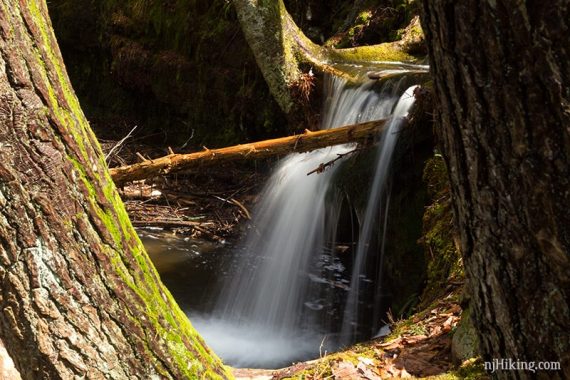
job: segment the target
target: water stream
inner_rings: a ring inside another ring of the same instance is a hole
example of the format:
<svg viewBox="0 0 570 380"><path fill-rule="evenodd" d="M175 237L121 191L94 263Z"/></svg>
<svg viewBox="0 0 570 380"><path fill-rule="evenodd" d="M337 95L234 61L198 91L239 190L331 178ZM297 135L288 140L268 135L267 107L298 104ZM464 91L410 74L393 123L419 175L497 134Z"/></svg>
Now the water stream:
<svg viewBox="0 0 570 380"><path fill-rule="evenodd" d="M352 85L339 78L329 77L325 79L325 99L322 117L322 129L392 117L389 127L380 139L377 165L370 189L362 189L369 194L366 210L359 220L360 231L351 274L337 257L336 238L344 195L332 184L339 162L323 173L306 176L311 170L355 148L349 144L288 156L276 167L260 197L249 232L240 244L222 256L224 261L214 263L224 267L220 285L216 302L187 307L190 319L214 351L228 364L239 367L276 368L330 351L357 339L361 282L367 279L362 275L367 255L380 254L372 240L385 232L389 195L386 185L389 176L391 158L397 139L400 122L413 103L412 88L404 91L409 84L405 77L384 82L365 80L358 86ZM193 260L200 261L198 249Z"/></svg>
<svg viewBox="0 0 570 380"><path fill-rule="evenodd" d="M378 268L382 269L388 219L388 213L390 201L390 193L387 184L387 180L400 126L403 120L407 115L415 100L413 93L417 86L410 86L399 99L391 115L390 121L379 148L376 168L369 193L366 209L357 245L355 264L352 271L350 288L344 312L341 336L343 344L352 343L358 336L360 293L360 289L363 279L360 275L364 272L364 268L369 254L379 254L371 248L375 228L379 227L380 243L380 264ZM381 284L382 271L380 271L377 282ZM380 322L380 316L374 316L373 320ZM375 325L373 329L379 327Z"/></svg>

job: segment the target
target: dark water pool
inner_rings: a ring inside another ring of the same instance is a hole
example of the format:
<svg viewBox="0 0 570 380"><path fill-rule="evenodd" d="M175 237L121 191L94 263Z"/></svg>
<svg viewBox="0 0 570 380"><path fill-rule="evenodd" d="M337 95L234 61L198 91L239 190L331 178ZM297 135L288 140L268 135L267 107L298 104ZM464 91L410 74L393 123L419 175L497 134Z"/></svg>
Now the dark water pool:
<svg viewBox="0 0 570 380"><path fill-rule="evenodd" d="M237 367L266 368L279 368L289 365L293 362L312 359L336 347L334 335L329 332L335 328L329 326L335 315L340 318L337 305L331 304L331 300L314 299L304 304L320 321L316 327L327 325L325 334L314 326L300 334L288 336L283 336L254 324L241 324L237 325L225 317L216 315L215 304L224 282L230 275L228 271L235 269L237 261L248 259L249 255L229 244L212 243L193 239L158 229L139 229L138 233L159 273L162 280L207 343L227 364ZM332 289L343 294L347 289L348 280L342 278L343 265L329 255L322 255L313 273L304 273L315 287ZM322 276L328 272L328 279Z"/></svg>
<svg viewBox="0 0 570 380"><path fill-rule="evenodd" d="M230 256L230 246L198 240L174 234L172 232L155 229L139 229L137 231L150 257L159 273L162 280L183 310L190 314L200 314L211 311L218 291L218 284L226 274L223 270L224 263Z"/></svg>

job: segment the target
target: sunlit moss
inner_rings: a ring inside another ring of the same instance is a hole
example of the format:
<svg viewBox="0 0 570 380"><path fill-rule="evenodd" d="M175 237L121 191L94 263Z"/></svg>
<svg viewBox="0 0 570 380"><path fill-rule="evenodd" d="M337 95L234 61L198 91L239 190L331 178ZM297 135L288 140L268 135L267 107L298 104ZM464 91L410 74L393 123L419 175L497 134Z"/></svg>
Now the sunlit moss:
<svg viewBox="0 0 570 380"><path fill-rule="evenodd" d="M415 58L397 47L398 46L392 43L379 44L381 45L363 46L355 48L338 49L330 50L330 55L333 60L338 63L362 62L393 61L407 61L411 62L415 60Z"/></svg>
<svg viewBox="0 0 570 380"><path fill-rule="evenodd" d="M37 0L24 3L40 33L41 43L36 45L35 52L36 65L47 91L47 100L50 110L49 114L58 125L60 136L71 136L78 151L68 152L67 160L71 163L74 169L73 175L86 191L84 195L87 206L111 237L112 243L99 248L107 255L115 273L119 276L123 283L135 292L142 302L146 317L154 326L152 334L156 334L164 341L165 347L176 364L178 370L188 379L200 377L213 379L232 378L231 374L214 354L209 351L184 314L176 304L172 296L160 282L159 277L135 231L108 172L102 152L89 126L68 80L58 52L52 50L55 37ZM154 366L164 377L169 375L159 362ZM130 257L135 258L136 268L129 267ZM187 339L191 342L190 349L183 343L183 339ZM87 215L77 214L76 218L87 218ZM72 221L66 221L66 225L72 227ZM149 343L145 341L146 349L150 350ZM47 73L56 74L52 77Z"/></svg>

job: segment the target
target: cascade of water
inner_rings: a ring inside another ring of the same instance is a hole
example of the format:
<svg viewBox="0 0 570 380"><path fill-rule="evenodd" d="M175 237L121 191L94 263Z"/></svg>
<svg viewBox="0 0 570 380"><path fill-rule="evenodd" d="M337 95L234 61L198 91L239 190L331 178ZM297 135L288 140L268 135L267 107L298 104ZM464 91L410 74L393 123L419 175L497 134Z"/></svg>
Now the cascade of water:
<svg viewBox="0 0 570 380"><path fill-rule="evenodd" d="M399 128L403 120L407 115L415 100L413 92L417 86L412 86L400 97L392 114L391 120L379 147L376 169L369 195L365 213L358 242L355 261L352 272L350 289L345 308L341 335L343 343L347 344L353 342L357 334L359 315L359 307L361 283L363 281L362 274L369 254L375 254L371 248L374 231L378 225L378 221L381 217L380 262L383 263L384 247L390 194L386 186L386 182L390 168L391 160L397 140ZM384 199L384 207L379 206ZM377 283L382 283L380 278Z"/></svg>
<svg viewBox="0 0 570 380"><path fill-rule="evenodd" d="M231 270L233 274L224 286L216 307L215 317L204 319L192 315L192 320L206 340L225 361L236 366L258 366L271 367L304 357L310 353L317 354L322 338L322 326L315 325L315 312L321 308L311 300L310 282L323 281L309 272L313 259L324 253L327 245L332 247L339 214L334 208L340 205L339 199L330 188L335 166L320 175L305 175L321 163L329 161L353 148L349 145L323 149L303 154L290 155L281 162L269 180L254 213L253 226L243 246L239 260ZM328 96L325 101L322 128L330 128L388 117L398 98L398 84L381 87L375 82L369 81L359 87L348 85L343 79L330 77L326 79L325 92ZM393 138L387 134L383 143ZM387 168L379 170L384 177Z"/></svg>

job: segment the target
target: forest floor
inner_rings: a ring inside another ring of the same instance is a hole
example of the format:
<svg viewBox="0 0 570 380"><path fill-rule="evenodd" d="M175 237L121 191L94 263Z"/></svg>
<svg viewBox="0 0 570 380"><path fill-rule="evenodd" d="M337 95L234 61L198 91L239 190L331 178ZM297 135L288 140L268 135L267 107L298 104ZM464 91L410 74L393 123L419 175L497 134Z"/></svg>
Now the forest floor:
<svg viewBox="0 0 570 380"><path fill-rule="evenodd" d="M245 163L226 164L199 171L180 173L166 177L159 177L130 183L118 189L134 227L157 227L172 230L177 233L191 236L192 238L220 242L237 238L245 221L251 218L251 210L264 183L267 175L267 164ZM109 158L110 167L135 163L143 159L163 156L164 152L143 144L127 144ZM102 144L104 152L108 153L117 142L109 141Z"/></svg>
<svg viewBox="0 0 570 380"><path fill-rule="evenodd" d="M452 337L461 317L462 310L458 302L461 287L457 286L451 288L447 295L424 310L406 319L392 322L392 333L388 336L357 344L343 351L324 355L319 359L298 363L286 368L275 370L243 369L233 369L236 379L245 380L277 380L292 379L315 380L327 379L336 380L378 380L385 379L418 378L434 380L474 379L488 379L479 360L470 360L457 365L452 362L451 347Z"/></svg>

